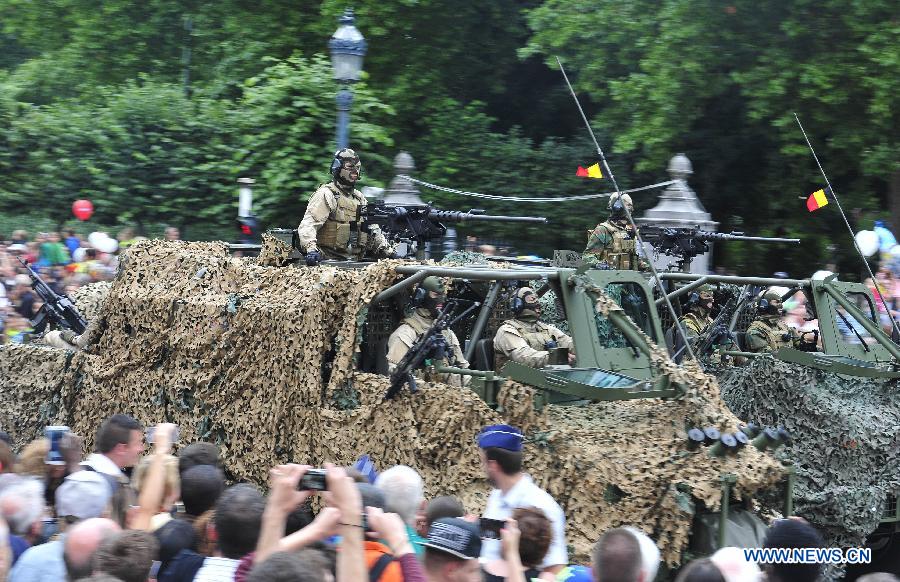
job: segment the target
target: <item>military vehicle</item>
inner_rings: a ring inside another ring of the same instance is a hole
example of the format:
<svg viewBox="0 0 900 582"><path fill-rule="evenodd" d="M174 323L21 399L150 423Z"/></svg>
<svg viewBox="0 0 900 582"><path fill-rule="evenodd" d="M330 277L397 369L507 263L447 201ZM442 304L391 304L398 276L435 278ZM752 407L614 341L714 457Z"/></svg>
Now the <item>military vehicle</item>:
<svg viewBox="0 0 900 582"><path fill-rule="evenodd" d="M233 258L224 244L142 242L123 256L121 271L98 310L86 314L98 335L86 351L73 353L34 345L0 347L1 423L22 442L38 434L43 424L68 424L89 437L104 415L125 411L148 423L164 419L180 423L185 439L213 440L221 446L231 477L264 483L267 468L277 461L350 462L364 452L383 466L403 462L421 470L432 494L455 493L476 509L489 489L481 476L472 438L480 425L505 419L529 433L529 471L558 499L568 515L571 546L582 559L604 529L635 523L657 540L669 567L722 545L755 545L765 527L757 514L792 514L795 470L803 476L803 461L784 464L772 456L771 449L790 450L804 439L783 420L748 425L726 407L715 378L690 361L678 367L665 352L665 324L654 306L659 301L642 273L466 260L461 264L425 264L413 261L337 262L313 268L299 266L302 257L290 243L292 230L265 237L259 258ZM408 290L430 274L453 281L452 299L479 303L473 319L458 323L472 369L454 371L472 376L472 393L427 383L414 396L404 389L396 399L384 400L390 385L383 363L387 337L402 317ZM865 288L835 281L706 278L714 282L760 285L785 284L811 297L821 321L832 326L834 333L822 331L823 354L779 352L780 361L890 379L895 347L884 345L877 329L869 331L877 342L863 347L839 341L838 313L863 321L868 317L845 297L868 296ZM493 330L509 313L505 299L516 286L527 282L551 299L573 338L577 364L533 369L510 362L497 371L491 354ZM689 283L670 292L675 299L701 280L689 275L664 273L661 279Z"/></svg>

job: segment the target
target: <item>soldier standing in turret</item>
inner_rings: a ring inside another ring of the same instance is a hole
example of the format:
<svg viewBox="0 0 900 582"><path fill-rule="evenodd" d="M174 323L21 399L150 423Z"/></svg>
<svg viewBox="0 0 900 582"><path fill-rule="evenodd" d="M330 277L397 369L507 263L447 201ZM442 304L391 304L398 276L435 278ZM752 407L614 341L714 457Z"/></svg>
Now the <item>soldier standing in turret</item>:
<svg viewBox="0 0 900 582"><path fill-rule="evenodd" d="M807 351L813 351L818 337L817 331L801 332L787 325L782 319L784 313L781 296L775 291L767 291L758 304L758 315L748 328L746 334L747 349L752 352L773 352L783 347L791 347Z"/></svg>
<svg viewBox="0 0 900 582"><path fill-rule="evenodd" d="M505 321L498 329L494 338L494 344L498 371L509 359L527 366L538 368L546 366L549 361L549 350L557 347L572 348L572 338L556 327L540 321L541 308L537 294L529 287L523 287L518 290L511 301L511 309L515 318ZM574 354L569 353L569 361L574 363Z"/></svg>
<svg viewBox="0 0 900 582"><path fill-rule="evenodd" d="M443 282L437 277L431 276L424 279L415 292L411 301L414 311L406 317L388 339L387 351L388 372L392 373L419 337L432 327L446 300L446 294ZM449 365L462 368L469 368L469 363L464 357L458 338L452 330L447 329L442 332L449 348L448 358L441 362L434 362L438 365ZM440 374L436 377L425 377L425 381L437 381L456 386L467 386L470 380L470 376L461 376L457 374Z"/></svg>
<svg viewBox="0 0 900 582"><path fill-rule="evenodd" d="M633 210L633 202L628 194L614 194L609 198L608 209L610 213L608 220L600 224L594 229L588 233L588 241L582 257L583 263L606 269L624 269L645 270L649 267L638 255L634 229L626 219L625 206L630 214Z"/></svg>
<svg viewBox="0 0 900 582"><path fill-rule="evenodd" d="M354 150L345 147L335 153L330 169L333 180L319 187L310 198L303 218L297 230L300 245L306 254L306 263L310 266L318 265L323 258L346 260L367 252L384 259L393 255L392 249L377 226L372 226L369 232L360 232L354 247L350 244L359 208L367 205L366 197L354 187L360 176L361 162Z"/></svg>

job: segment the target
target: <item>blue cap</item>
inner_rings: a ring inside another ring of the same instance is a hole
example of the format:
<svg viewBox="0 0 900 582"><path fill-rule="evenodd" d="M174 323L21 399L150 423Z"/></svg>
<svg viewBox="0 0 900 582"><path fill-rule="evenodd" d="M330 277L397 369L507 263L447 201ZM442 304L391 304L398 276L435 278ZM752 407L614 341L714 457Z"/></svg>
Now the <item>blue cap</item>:
<svg viewBox="0 0 900 582"><path fill-rule="evenodd" d="M499 448L515 452L521 451L524 437L520 430L509 425L502 424L498 425L491 425L483 428L478 436L478 446L481 448Z"/></svg>
<svg viewBox="0 0 900 582"><path fill-rule="evenodd" d="M367 480L369 484L374 484L378 474L375 468L374 462L371 459L368 454L364 454L354 463L354 468L360 472Z"/></svg>
<svg viewBox="0 0 900 582"><path fill-rule="evenodd" d="M593 582L592 570L588 567L577 565L566 567L558 573L556 578L557 582Z"/></svg>

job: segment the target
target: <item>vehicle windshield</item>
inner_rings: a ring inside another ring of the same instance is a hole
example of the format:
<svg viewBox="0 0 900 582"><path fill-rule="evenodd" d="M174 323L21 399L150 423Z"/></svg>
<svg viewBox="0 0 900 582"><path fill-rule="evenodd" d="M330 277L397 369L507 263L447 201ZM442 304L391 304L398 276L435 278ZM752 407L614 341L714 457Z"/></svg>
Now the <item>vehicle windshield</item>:
<svg viewBox="0 0 900 582"><path fill-rule="evenodd" d="M868 344L874 341L871 335L854 316L839 305L835 304L836 315L835 322L841 338L845 342L853 344L859 344L864 342ZM867 314L870 320L877 323L874 306L868 296L865 293L854 292L846 294L863 313Z"/></svg>
<svg viewBox="0 0 900 582"><path fill-rule="evenodd" d="M650 314L650 306L644 290L639 284L632 282L608 283L604 290L607 295L622 307L625 313L634 321L637 326L655 342L657 341ZM599 314L596 319L599 341L603 347L628 347L628 343L622 332L606 318Z"/></svg>

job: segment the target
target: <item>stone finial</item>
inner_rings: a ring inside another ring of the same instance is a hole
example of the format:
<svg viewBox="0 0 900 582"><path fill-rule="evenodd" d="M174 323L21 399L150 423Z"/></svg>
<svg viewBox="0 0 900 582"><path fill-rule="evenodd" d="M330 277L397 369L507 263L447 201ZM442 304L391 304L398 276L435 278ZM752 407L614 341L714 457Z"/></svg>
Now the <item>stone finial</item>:
<svg viewBox="0 0 900 582"><path fill-rule="evenodd" d="M402 175L412 175L415 169L414 161L411 155L404 151L402 151L395 156L393 164L395 174L384 194L383 198L386 203L405 204L424 204L419 195L419 190L416 184L399 176Z"/></svg>
<svg viewBox="0 0 900 582"><path fill-rule="evenodd" d="M691 161L682 153L678 153L670 159L667 170L671 177L676 180L686 180L693 173Z"/></svg>

